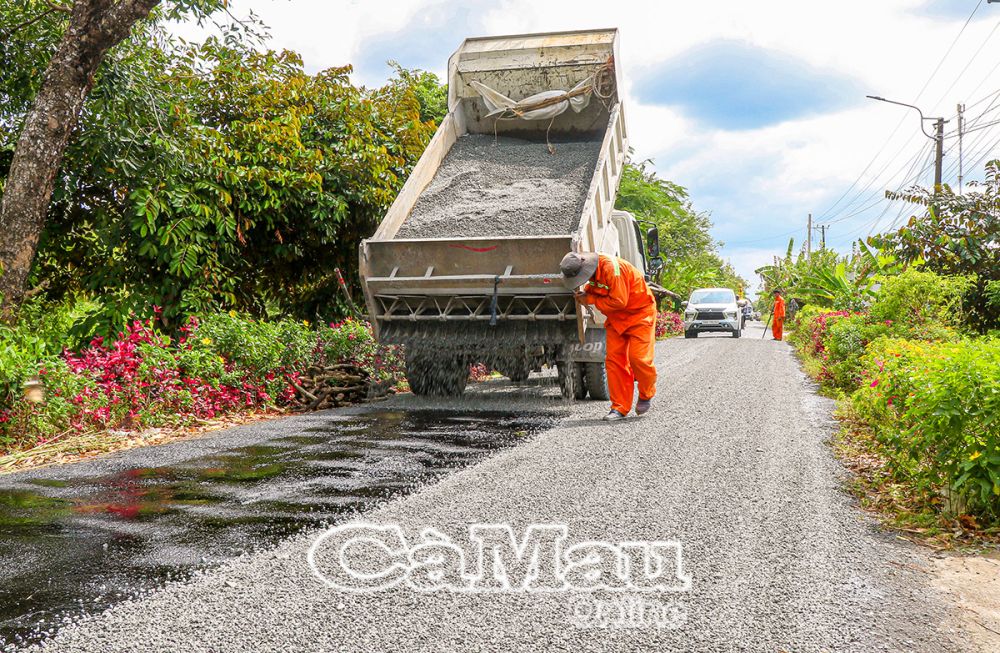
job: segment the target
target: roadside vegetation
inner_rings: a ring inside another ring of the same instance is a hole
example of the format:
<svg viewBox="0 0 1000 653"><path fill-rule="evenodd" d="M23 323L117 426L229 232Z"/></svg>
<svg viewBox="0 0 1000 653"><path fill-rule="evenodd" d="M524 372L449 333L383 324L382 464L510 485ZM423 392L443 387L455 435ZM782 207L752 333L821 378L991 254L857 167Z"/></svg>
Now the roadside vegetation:
<svg viewBox="0 0 1000 653"><path fill-rule="evenodd" d="M1000 283L1000 161L987 167L987 182L974 192L957 197L946 186L937 196L917 188L907 195L929 207L925 215L913 217L902 229L861 242L854 257L840 257L829 251L793 259L790 252L780 264L759 270L768 288L781 287L802 306L793 320L790 339L800 354L806 371L819 382L824 392L839 399L844 428L838 446L858 472L864 499L888 514L897 525L927 537L948 540L971 534L994 536L1000 532L1000 298L996 290Z"/></svg>

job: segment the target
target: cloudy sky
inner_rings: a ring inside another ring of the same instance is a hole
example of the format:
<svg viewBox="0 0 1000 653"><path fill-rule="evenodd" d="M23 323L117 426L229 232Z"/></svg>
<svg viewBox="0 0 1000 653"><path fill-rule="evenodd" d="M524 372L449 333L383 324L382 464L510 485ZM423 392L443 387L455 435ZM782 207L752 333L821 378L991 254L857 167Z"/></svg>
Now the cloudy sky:
<svg viewBox="0 0 1000 653"><path fill-rule="evenodd" d="M272 46L301 52L310 71L352 63L356 82L377 85L388 75L387 59L444 75L447 56L468 36L612 27L621 29L621 53L631 144L638 159L651 159L660 175L689 188L695 207L711 213L724 256L748 279L795 237L797 249L806 234L807 213L829 227L827 244L849 252L852 241L905 219L910 207L883 200L884 190L933 183L932 142L922 134L916 111L864 98L876 95L920 106L926 116L946 116L944 182L956 185L958 171L957 104L965 103L968 129L963 145L966 179L981 179L985 157L1000 155L1000 111L1000 5L981 0L842 0L812 3L799 0L630 1L492 0L233 0L230 5L237 16L252 10L271 28Z"/></svg>

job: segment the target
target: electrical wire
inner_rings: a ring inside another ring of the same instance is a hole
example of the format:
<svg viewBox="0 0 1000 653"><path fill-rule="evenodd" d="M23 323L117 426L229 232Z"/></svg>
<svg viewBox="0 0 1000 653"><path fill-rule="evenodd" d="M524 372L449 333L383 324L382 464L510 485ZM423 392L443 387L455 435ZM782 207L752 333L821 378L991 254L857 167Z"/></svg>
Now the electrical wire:
<svg viewBox="0 0 1000 653"><path fill-rule="evenodd" d="M818 214L818 219L830 218L830 214L857 185L882 153L907 119L904 115L876 153L855 180L841 196L829 207L824 211ZM920 99L947 59L982 5L984 0L979 0L969 16L920 90L915 98L914 103ZM896 154L885 167L887 168L899 153ZM900 151L907 146L909 142ZM861 194L865 193L864 189Z"/></svg>

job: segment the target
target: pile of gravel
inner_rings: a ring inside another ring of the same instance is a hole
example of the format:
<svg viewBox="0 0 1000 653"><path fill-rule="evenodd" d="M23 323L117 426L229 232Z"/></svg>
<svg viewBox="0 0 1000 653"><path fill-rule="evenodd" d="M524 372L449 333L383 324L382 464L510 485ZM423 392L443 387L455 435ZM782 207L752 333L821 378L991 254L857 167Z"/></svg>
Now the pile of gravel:
<svg viewBox="0 0 1000 653"><path fill-rule="evenodd" d="M458 139L446 156L434 178L417 200L411 213L396 235L400 238L532 236L569 234L578 228L580 216L599 156L601 140L556 143L553 155L545 144L507 137L496 139L491 135L467 135Z"/></svg>

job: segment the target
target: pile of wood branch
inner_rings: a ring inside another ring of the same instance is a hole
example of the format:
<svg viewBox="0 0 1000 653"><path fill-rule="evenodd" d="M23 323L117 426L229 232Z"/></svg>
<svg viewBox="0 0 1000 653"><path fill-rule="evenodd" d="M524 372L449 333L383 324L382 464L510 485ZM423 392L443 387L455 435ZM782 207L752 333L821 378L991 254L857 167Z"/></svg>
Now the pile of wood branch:
<svg viewBox="0 0 1000 653"><path fill-rule="evenodd" d="M338 407L383 398L393 391L389 384L379 383L373 379L367 371L355 364L343 363L323 366L310 366L300 377L297 383L293 383L296 393L295 401L297 405L295 410L303 412Z"/></svg>

